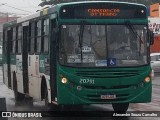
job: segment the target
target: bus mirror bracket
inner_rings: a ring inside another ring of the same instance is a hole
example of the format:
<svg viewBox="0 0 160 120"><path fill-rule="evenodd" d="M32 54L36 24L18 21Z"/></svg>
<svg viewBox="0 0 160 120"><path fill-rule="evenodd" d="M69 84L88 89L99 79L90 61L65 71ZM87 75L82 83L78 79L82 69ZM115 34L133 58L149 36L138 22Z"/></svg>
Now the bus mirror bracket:
<svg viewBox="0 0 160 120"><path fill-rule="evenodd" d="M154 35L153 31L149 30L149 39L150 45L153 45L154 43Z"/></svg>

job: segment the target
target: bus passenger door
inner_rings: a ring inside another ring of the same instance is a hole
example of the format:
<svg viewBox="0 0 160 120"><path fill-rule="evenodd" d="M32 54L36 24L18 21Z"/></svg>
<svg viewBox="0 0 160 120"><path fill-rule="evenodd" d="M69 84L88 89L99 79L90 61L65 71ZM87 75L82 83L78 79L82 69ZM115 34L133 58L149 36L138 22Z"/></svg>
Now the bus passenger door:
<svg viewBox="0 0 160 120"><path fill-rule="evenodd" d="M10 89L11 87L11 64L10 66L11 62L11 56L10 58L11 52L11 48L10 50L11 46L12 34L12 30L10 27L7 31L7 37L6 35L7 38L6 51L7 54L6 57L7 66L5 67L6 69L6 75L3 77L7 77L4 79L9 79L7 81L5 80L7 83L5 83Z"/></svg>
<svg viewBox="0 0 160 120"><path fill-rule="evenodd" d="M29 38L28 40L29 36L29 22L24 23L22 24L23 28L23 34L22 49L22 60L23 74L23 85L24 93L28 93L27 94L29 93L29 89L28 74L28 42Z"/></svg>
<svg viewBox="0 0 160 120"><path fill-rule="evenodd" d="M56 58L57 60L56 56L57 57L56 53L57 55L57 44L56 39L57 39L56 24L56 19L52 19L51 22L51 29L50 44L50 67L51 65L50 70L50 78L51 94L51 99L54 101L56 101L57 95L57 84L56 77L57 69L56 62L57 64Z"/></svg>

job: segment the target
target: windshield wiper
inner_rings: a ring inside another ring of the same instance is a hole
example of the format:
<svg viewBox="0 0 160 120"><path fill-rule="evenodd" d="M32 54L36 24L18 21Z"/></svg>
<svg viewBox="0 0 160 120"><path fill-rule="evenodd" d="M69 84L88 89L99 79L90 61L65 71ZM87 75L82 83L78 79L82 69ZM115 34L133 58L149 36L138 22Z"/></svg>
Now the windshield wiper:
<svg viewBox="0 0 160 120"><path fill-rule="evenodd" d="M133 25L129 22L126 22L126 25L129 30L135 38L136 40L138 38L140 44L138 45L140 45L139 48L139 55L140 57L141 48L142 40L140 36L137 32Z"/></svg>
<svg viewBox="0 0 160 120"><path fill-rule="evenodd" d="M83 37L84 30L84 26L83 21L80 25L80 29L79 40L79 44L81 57L81 63L83 59L83 55L82 57L83 54L82 51Z"/></svg>

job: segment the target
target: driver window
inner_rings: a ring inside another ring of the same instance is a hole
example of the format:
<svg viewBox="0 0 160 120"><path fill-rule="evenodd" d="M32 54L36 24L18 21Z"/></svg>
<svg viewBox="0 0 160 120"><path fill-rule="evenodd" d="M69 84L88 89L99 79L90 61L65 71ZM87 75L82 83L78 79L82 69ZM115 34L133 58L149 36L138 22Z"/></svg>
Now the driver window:
<svg viewBox="0 0 160 120"><path fill-rule="evenodd" d="M121 49L119 50L129 49L129 48L125 46L128 46L128 44L125 37L125 31L124 27L119 26L115 25L116 26L113 25L111 26L108 27L108 32L109 36L108 34L109 44L109 49L112 50L116 50Z"/></svg>
<svg viewBox="0 0 160 120"><path fill-rule="evenodd" d="M91 30L92 36L92 44L93 50L98 58L99 59L106 59L106 26L102 25L92 25L91 29L92 31Z"/></svg>
<svg viewBox="0 0 160 120"><path fill-rule="evenodd" d="M65 42L63 42L64 47L62 48L64 48L64 52L68 54L73 54L74 50L73 52L74 44L74 36L75 36L72 29L74 29L73 25L72 27L71 27L64 25L62 25L63 39L61 40Z"/></svg>

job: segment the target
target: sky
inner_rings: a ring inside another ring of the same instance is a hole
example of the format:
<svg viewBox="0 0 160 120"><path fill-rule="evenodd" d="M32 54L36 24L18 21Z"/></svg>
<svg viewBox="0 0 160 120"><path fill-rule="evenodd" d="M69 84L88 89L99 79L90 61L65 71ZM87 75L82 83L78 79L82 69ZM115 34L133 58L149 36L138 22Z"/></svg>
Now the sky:
<svg viewBox="0 0 160 120"><path fill-rule="evenodd" d="M14 14L21 16L28 15L36 12L36 10L41 10L41 8L42 7L38 6L41 2L41 0L0 0L0 12L7 13L7 12L13 14L11 15L16 15Z"/></svg>

